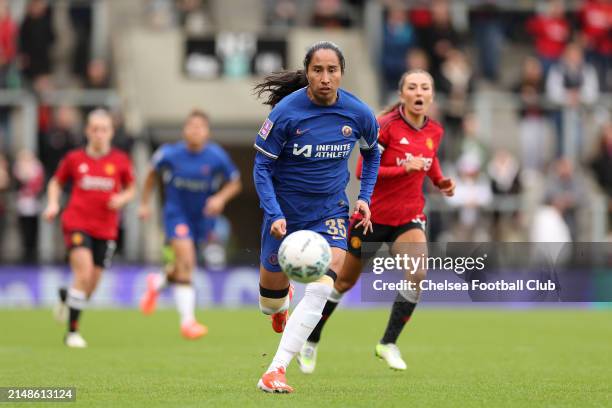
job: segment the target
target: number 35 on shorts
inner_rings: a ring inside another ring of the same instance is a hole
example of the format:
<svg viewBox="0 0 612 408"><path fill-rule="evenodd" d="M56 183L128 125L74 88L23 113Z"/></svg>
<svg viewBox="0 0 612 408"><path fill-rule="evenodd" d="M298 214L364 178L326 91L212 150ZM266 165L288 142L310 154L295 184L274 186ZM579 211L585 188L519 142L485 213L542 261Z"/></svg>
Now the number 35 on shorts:
<svg viewBox="0 0 612 408"><path fill-rule="evenodd" d="M339 236L343 238L347 238L346 221L347 220L340 218L336 219L329 219L324 222L327 227L327 231L326 232L330 235L335 236Z"/></svg>

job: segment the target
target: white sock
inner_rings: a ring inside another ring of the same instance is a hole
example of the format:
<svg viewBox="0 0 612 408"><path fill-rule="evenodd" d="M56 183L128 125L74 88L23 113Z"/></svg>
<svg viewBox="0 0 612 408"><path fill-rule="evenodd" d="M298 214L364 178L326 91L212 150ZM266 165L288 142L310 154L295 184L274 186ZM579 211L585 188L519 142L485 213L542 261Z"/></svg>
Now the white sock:
<svg viewBox="0 0 612 408"><path fill-rule="evenodd" d="M328 300L334 303L339 303L343 296L343 293L338 292L335 288L333 288L328 298Z"/></svg>
<svg viewBox="0 0 612 408"><path fill-rule="evenodd" d="M294 357L301 349L310 334L320 320L322 311L328 297L332 290L332 287L321 283L316 282L306 285L305 295L296 307L288 320L275 356L267 372L273 371L280 367L286 368Z"/></svg>
<svg viewBox="0 0 612 408"><path fill-rule="evenodd" d="M85 308L87 303L87 296L85 292L71 287L68 291L67 301L66 304L71 308L81 310Z"/></svg>
<svg viewBox="0 0 612 408"><path fill-rule="evenodd" d="M174 287L174 295L177 308L178 312L180 316L181 325L191 321L195 321L195 291L192 285L180 284L176 284Z"/></svg>

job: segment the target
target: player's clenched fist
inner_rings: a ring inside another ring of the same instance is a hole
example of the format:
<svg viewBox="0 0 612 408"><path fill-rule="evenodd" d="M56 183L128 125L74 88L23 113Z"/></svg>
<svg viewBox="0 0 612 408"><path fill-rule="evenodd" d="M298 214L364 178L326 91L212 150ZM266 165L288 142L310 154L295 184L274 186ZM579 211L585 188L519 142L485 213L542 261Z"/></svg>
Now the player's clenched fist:
<svg viewBox="0 0 612 408"><path fill-rule="evenodd" d="M283 219L280 219L273 222L271 227L270 232L273 237L277 239L281 239L285 236L287 232L286 227L286 221L283 217Z"/></svg>

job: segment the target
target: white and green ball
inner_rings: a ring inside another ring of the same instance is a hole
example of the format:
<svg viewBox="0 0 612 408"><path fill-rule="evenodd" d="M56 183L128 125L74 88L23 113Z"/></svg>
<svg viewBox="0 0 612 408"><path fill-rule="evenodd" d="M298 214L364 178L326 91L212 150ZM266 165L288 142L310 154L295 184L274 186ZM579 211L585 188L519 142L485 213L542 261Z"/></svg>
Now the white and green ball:
<svg viewBox="0 0 612 408"><path fill-rule="evenodd" d="M315 281L326 273L331 262L332 255L329 243L319 234L313 231L307 230L301 230L293 233L286 237L281 244L278 254L278 260L283 272L291 279L303 283L307 283Z"/></svg>

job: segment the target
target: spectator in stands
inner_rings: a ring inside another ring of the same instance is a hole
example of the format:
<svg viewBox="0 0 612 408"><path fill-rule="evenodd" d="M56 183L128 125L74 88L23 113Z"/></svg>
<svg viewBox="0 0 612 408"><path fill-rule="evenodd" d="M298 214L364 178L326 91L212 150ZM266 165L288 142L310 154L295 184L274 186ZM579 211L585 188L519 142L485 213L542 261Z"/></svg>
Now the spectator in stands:
<svg viewBox="0 0 612 408"><path fill-rule="evenodd" d="M22 258L24 263L36 262L37 258L38 238L38 222L40 210L40 196L44 188L44 173L43 168L40 162L31 151L23 150L18 153L13 170L13 174L18 186L16 203L16 207L19 218L19 224L21 236L22 248Z"/></svg>
<svg viewBox="0 0 612 408"><path fill-rule="evenodd" d="M547 76L548 71L552 65L558 61L562 54L566 43L569 41L571 33L569 23L565 16L565 10L563 0L548 0L544 13L534 16L527 21L527 30L533 37L536 52L544 70L544 75Z"/></svg>
<svg viewBox="0 0 612 408"><path fill-rule="evenodd" d="M94 59L89 62L87 68L87 72L85 84L85 89L107 89L111 87L110 78L108 69L108 65L106 61L102 59Z"/></svg>
<svg viewBox="0 0 612 408"><path fill-rule="evenodd" d="M520 235L518 228L520 225L520 214L518 210L518 199L522 191L520 179L520 162L508 150L502 149L497 149L487 167L487 173L491 181L491 188L494 195L501 199L513 198L517 207L516 211L509 212L509 217L504 217L504 213L495 208L493 215L494 239L501 241L518 240Z"/></svg>
<svg viewBox="0 0 612 408"><path fill-rule="evenodd" d="M544 196L544 201L557 209L562 216L569 228L573 240L576 240L578 231L577 224L577 209L586 203L586 192L583 187L579 177L571 160L567 158L563 157L554 162L550 172L547 178Z"/></svg>
<svg viewBox="0 0 612 408"><path fill-rule="evenodd" d="M75 2L70 2L68 12L75 39L74 47L72 51L72 73L82 82L86 80L88 72L88 64L91 58L91 53L90 46L92 37L93 21L93 2L87 1L79 1Z"/></svg>
<svg viewBox="0 0 612 408"><path fill-rule="evenodd" d="M420 39L421 47L429 53L429 58L431 65L431 71L437 83L440 77L440 71L442 63L447 59L449 52L461 46L461 38L459 34L453 26L450 17L449 6L447 0L433 0L431 7L432 22L430 26L423 30L422 39Z"/></svg>
<svg viewBox="0 0 612 408"><path fill-rule="evenodd" d="M352 24L351 20L343 6L344 6L342 0L316 0L315 3L313 15L311 21L311 26L318 28L332 29L345 28L349 28Z"/></svg>
<svg viewBox="0 0 612 408"><path fill-rule="evenodd" d="M600 88L602 92L612 92L612 2L608 0L584 0L579 11L581 30L581 40L586 49L586 56L588 61L592 63L598 72L600 84Z"/></svg>
<svg viewBox="0 0 612 408"><path fill-rule="evenodd" d="M83 139L79 131L81 122L78 110L71 106L61 106L56 109L53 121L48 132L40 133L39 138L39 150L40 158L44 166L45 174L49 177L53 175L62 157L70 150L83 144Z"/></svg>
<svg viewBox="0 0 612 408"><path fill-rule="evenodd" d="M1 151L0 154L0 261L3 257L2 244L4 241L4 232L6 227L7 199L7 193L10 187L11 182L8 163Z"/></svg>
<svg viewBox="0 0 612 408"><path fill-rule="evenodd" d="M438 81L436 84L436 88L439 93L445 96L447 102L443 105L444 111L444 120L446 132L449 137L459 139L463 118L470 109L469 99L474 89L474 77L472 69L464 53L457 49L449 49L446 53L446 58L440 67Z"/></svg>
<svg viewBox="0 0 612 408"><path fill-rule="evenodd" d="M268 26L272 28L288 29L295 26L297 22L298 12L298 7L295 0L269 0L269 4L267 16L268 20Z"/></svg>
<svg viewBox="0 0 612 408"><path fill-rule="evenodd" d="M21 69L25 77L32 83L41 76L46 76L50 74L52 70L51 61L51 49L54 43L55 36L52 24L51 13L46 0L30 0L27 6L26 15L21 25L19 35L19 48Z"/></svg>
<svg viewBox="0 0 612 408"><path fill-rule="evenodd" d="M520 156L524 168L531 170L543 171L549 157L547 148L550 144L550 127L549 114L546 108L544 99L545 83L543 70L538 58L529 56L523 61L520 79L512 89L518 98L519 107L518 111L519 121Z"/></svg>
<svg viewBox="0 0 612 408"><path fill-rule="evenodd" d="M477 155L471 154L467 154L460 157L457 163L457 168L459 176L456 180L457 187L454 196L446 198L450 206L456 208L458 212L458 222L453 228L451 239L458 241L474 241L483 242L489 240L489 235L486 228L486 217L484 217L484 210L489 207L493 200L493 195L491 189L491 183L486 173L482 173L481 169L483 164Z"/></svg>
<svg viewBox="0 0 612 408"><path fill-rule="evenodd" d="M383 29L383 45L381 55L382 59L383 75L385 83L385 94L393 93L394 98L396 98L398 81L404 72L406 72L405 59L406 54L416 43L415 33L408 19L407 11L402 7L393 7L387 10L385 22Z"/></svg>
<svg viewBox="0 0 612 408"><path fill-rule="evenodd" d="M583 127L582 119L584 107L592 106L597 100L599 96L599 89L596 71L592 66L584 61L583 51L579 43L570 43L566 48L560 61L551 67L546 83L547 97L559 108L553 111L553 117L557 139L557 158L564 154L574 160L580 157L582 143Z"/></svg>
<svg viewBox="0 0 612 408"><path fill-rule="evenodd" d="M148 25L155 30L164 30L177 26L177 17L175 8L172 0L148 0L146 4L146 17Z"/></svg>
<svg viewBox="0 0 612 408"><path fill-rule="evenodd" d="M420 69L422 70L429 71L430 65L427 53L421 48L414 47L408 50L406 54L405 63L405 71L416 69Z"/></svg>
<svg viewBox="0 0 612 408"><path fill-rule="evenodd" d="M493 82L497 82L499 75L499 65L501 61L501 51L503 40L503 21L500 17L500 7L492 0L487 0L474 7L472 15L473 19L472 23L474 38L478 51L480 73L487 79Z"/></svg>
<svg viewBox="0 0 612 408"><path fill-rule="evenodd" d="M15 59L16 53L17 25L12 18L7 0L0 0L0 88L5 88L9 87L9 76Z"/></svg>
<svg viewBox="0 0 612 408"><path fill-rule="evenodd" d="M202 0L178 0L176 1L179 14L178 16L180 24L188 35L193 36L203 35L204 34L211 29L211 22Z"/></svg>
<svg viewBox="0 0 612 408"><path fill-rule="evenodd" d="M596 178L607 199L608 216L608 222L609 228L612 228L612 121L610 121L601 126L600 141L600 147L596 155L590 164Z"/></svg>
<svg viewBox="0 0 612 408"><path fill-rule="evenodd" d="M468 113L463 117L461 139L455 148L447 158L454 162L459 157L464 157L467 155L477 157L479 163L487 163L489 159L489 150L483 142L483 138L479 128L478 121L474 113Z"/></svg>
<svg viewBox="0 0 612 408"><path fill-rule="evenodd" d="M600 146L595 157L591 162L591 167L595 174L597 180L605 193L612 199L612 121L609 121L602 125L600 133Z"/></svg>

